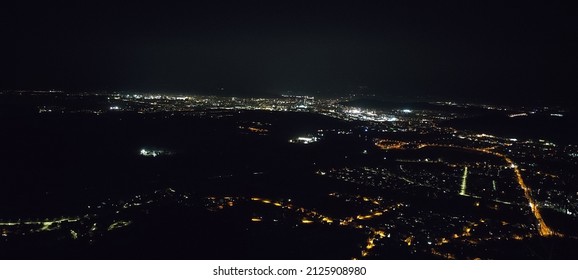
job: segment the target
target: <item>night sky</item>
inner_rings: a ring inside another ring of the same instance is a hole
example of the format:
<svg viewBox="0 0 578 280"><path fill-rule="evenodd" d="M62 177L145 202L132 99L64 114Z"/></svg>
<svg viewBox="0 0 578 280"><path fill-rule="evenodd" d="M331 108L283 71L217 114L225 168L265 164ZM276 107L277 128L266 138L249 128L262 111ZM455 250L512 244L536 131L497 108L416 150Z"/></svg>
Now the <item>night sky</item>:
<svg viewBox="0 0 578 280"><path fill-rule="evenodd" d="M140 90L191 91L243 95L277 94L287 90L317 94L344 94L360 85L379 96L432 96L503 102L535 102L560 103L577 92L578 10L568 1L420 1L350 1L212 1L157 2L97 1L13 1L0 7L0 89Z"/></svg>

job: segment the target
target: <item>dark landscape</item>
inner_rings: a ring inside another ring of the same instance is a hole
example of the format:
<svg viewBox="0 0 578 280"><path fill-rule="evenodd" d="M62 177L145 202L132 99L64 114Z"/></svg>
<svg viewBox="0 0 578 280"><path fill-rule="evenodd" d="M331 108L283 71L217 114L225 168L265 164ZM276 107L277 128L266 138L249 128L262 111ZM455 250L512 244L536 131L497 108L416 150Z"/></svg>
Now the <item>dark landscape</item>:
<svg viewBox="0 0 578 280"><path fill-rule="evenodd" d="M578 78L578 17L572 1L305 1L205 0L183 1L19 1L2 3L0 13L0 260L128 259L147 260L451 260L497 259L502 260L578 260L578 139L576 135ZM552 272L540 266L538 272Z"/></svg>
<svg viewBox="0 0 578 280"><path fill-rule="evenodd" d="M245 98L202 96L165 96L115 93L105 94L6 92L1 94L3 138L1 216L0 221L2 257L27 259L114 258L141 259L349 259L353 258L386 259L558 259L575 258L578 205L575 171L578 159L578 147L572 138L559 139L566 134L545 133L545 139L529 137L541 133L540 121L569 122L562 108L537 108L525 109L497 106L468 114L456 105L403 104L382 109L351 107L339 99L292 96L273 98ZM535 129L529 134L487 129L481 124L471 130L459 128L471 122L482 123L486 119L527 118ZM516 116L525 110L539 112L540 118ZM517 171L528 188L528 197L516 176Z"/></svg>

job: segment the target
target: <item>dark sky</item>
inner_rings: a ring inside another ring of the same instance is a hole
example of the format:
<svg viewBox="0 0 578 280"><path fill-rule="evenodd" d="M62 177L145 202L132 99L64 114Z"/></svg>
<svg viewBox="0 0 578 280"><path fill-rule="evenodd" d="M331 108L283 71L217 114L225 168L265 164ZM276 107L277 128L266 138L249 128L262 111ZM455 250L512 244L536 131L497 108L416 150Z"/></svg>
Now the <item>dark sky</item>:
<svg viewBox="0 0 578 280"><path fill-rule="evenodd" d="M578 10L567 1L358 1L178 1L120 1L108 2L102 1L16 1L0 4L1 55L0 68L0 89L77 89L199 91L212 91L221 87L236 94L273 93L288 90L311 92L345 92L360 85L367 86L376 94L409 96L424 95L494 100L564 102L567 95L577 93Z"/></svg>

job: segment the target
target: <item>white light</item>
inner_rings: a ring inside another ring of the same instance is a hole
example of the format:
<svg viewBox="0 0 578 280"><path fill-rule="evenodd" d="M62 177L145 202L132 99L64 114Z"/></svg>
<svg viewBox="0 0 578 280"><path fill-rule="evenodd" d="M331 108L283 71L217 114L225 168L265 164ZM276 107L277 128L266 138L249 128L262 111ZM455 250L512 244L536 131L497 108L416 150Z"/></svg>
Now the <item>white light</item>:
<svg viewBox="0 0 578 280"><path fill-rule="evenodd" d="M409 109L403 109L402 112L405 113L410 113L413 111Z"/></svg>
<svg viewBox="0 0 578 280"><path fill-rule="evenodd" d="M510 118L519 117L527 116L529 114L525 113L520 113L516 114L510 114L509 116Z"/></svg>
<svg viewBox="0 0 578 280"><path fill-rule="evenodd" d="M172 153L167 151L161 150L153 150L141 149L140 151L140 155L150 157L156 157L164 154L169 155Z"/></svg>

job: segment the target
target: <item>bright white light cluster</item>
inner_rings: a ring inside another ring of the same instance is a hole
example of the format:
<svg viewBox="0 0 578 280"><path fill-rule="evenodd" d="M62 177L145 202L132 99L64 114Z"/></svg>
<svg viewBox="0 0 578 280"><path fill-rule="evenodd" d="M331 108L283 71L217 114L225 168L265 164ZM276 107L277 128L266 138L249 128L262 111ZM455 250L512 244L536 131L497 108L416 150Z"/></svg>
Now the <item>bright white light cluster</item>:
<svg viewBox="0 0 578 280"><path fill-rule="evenodd" d="M308 144L316 142L320 140L319 138L314 136L312 137L305 137L301 136L303 137L298 137L294 139L290 139L289 142L291 143Z"/></svg>
<svg viewBox="0 0 578 280"><path fill-rule="evenodd" d="M369 110L365 110L358 108L350 108L344 111L350 119L357 120L367 121L386 122L395 122L400 120L397 117L385 114L379 114L374 111ZM413 112L410 110L408 111L404 110L404 113L408 113Z"/></svg>
<svg viewBox="0 0 578 280"><path fill-rule="evenodd" d="M141 156L152 157L156 157L160 155L164 155L171 154L163 150L154 150L142 149L140 150L140 154Z"/></svg>

